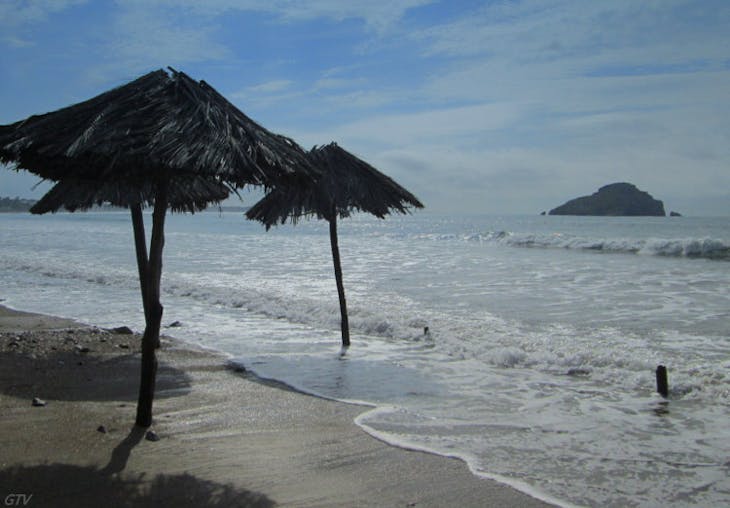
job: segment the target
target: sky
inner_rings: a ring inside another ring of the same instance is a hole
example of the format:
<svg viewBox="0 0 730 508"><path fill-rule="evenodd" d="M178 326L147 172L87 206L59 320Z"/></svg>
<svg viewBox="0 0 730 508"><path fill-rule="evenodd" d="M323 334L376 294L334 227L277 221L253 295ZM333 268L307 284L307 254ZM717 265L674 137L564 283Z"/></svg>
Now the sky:
<svg viewBox="0 0 730 508"><path fill-rule="evenodd" d="M628 181L664 201L665 208L687 215L730 216L730 0L307 0L0 0L0 125L82 101L167 65L210 84L241 110L269 130L291 137L306 149L333 141L377 167L419 197L430 211L441 213L496 214L536 214L615 182ZM0 196L39 197L48 186L35 177L0 167ZM252 205L251 194L243 193L244 205Z"/></svg>

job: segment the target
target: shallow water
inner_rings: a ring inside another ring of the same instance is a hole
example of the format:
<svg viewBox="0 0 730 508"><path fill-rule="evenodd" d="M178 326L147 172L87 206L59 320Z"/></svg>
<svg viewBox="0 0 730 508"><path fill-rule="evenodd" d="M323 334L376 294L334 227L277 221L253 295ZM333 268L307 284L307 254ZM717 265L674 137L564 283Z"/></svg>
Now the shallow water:
<svg viewBox="0 0 730 508"><path fill-rule="evenodd" d="M257 373L330 398L369 401L378 407L357 420L366 430L392 443L464 458L475 473L503 480L545 498L589 506L710 506L730 503L730 336L730 227L727 219L693 218L461 217L424 214L381 221L364 216L342 221L340 243L354 345L343 354L339 346L339 310L325 223L307 222L266 231L236 214L205 213L168 218L163 281L164 322L182 321L174 335L225 351ZM10 306L67 316L103 326L143 326L131 228L127 213L93 213L46 216L0 214L0 297ZM667 401L655 394L654 370L658 364L668 365L671 391Z"/></svg>

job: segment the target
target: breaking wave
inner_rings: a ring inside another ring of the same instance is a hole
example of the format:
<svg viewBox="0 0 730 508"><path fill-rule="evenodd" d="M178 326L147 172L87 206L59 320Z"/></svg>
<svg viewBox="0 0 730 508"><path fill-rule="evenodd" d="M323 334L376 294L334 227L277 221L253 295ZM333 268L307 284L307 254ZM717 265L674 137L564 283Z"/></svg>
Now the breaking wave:
<svg viewBox="0 0 730 508"><path fill-rule="evenodd" d="M528 234L503 231L491 231L493 232L459 235L450 234L442 235L419 235L421 239L444 240L455 240L490 243L514 247L576 250L609 253L632 254L725 261L730 261L730 243L724 240L709 238L666 239L656 238L644 239L622 238L592 238L573 236L559 233L551 234Z"/></svg>
<svg viewBox="0 0 730 508"><path fill-rule="evenodd" d="M242 310L271 319L282 319L294 323L327 329L338 330L340 325L339 303L335 291L328 291L325 299L314 296L293 296L282 288L247 285L243 282L217 281L185 274L167 273L164 277L162 287L163 295L194 300L209 305ZM68 260L61 260L48 257L7 257L0 255L0 270L18 272L58 281L70 280L105 287L115 287L130 293L136 304L139 284L134 267L114 268L102 264L90 265ZM418 341L429 339L423 332L427 322L416 317L403 317L396 309L391 312L382 309L351 306L349 314L351 332L393 340Z"/></svg>

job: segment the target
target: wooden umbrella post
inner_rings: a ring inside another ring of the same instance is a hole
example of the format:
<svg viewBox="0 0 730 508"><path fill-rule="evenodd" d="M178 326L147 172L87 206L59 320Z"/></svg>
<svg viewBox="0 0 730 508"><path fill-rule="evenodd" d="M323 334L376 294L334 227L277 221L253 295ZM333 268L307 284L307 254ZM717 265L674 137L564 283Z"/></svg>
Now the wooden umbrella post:
<svg viewBox="0 0 730 508"><path fill-rule="evenodd" d="M167 207L167 183L160 183L157 189L153 214L153 225L150 246L149 261L147 265L146 279L145 306L149 313L149 317L142 340L142 352L140 384L136 422L137 426L148 427L152 424L152 405L153 401L157 368L158 364L155 351L159 342L159 336L163 311L163 307L160 302L160 286L162 267L162 255L164 244L164 224Z"/></svg>
<svg viewBox="0 0 730 508"><path fill-rule="evenodd" d="M147 251L145 230L142 212L142 207L139 202L130 206L131 216L133 226L136 255L139 275L140 285L145 318L145 324L149 327L150 319L147 303L146 293L147 287L147 271L149 261Z"/></svg>
<svg viewBox="0 0 730 508"><path fill-rule="evenodd" d="M331 246L341 312L342 344L344 348L350 345L349 326L337 235L337 215L348 217L352 211L368 212L381 219L393 211L407 214L409 207L422 208L422 204L415 196L361 159L341 148L335 142L323 147L314 147L308 154L309 163L317 171L306 180L283 182L276 186L263 198L245 213L247 218L260 221L268 228L280 222L284 223L288 218L293 224L302 216L315 215L329 222Z"/></svg>
<svg viewBox="0 0 730 508"><path fill-rule="evenodd" d="M350 346L349 325L344 287L340 259L337 232L337 215L335 211L329 221L330 237L334 268L340 305L341 319L342 346L346 347Z"/></svg>

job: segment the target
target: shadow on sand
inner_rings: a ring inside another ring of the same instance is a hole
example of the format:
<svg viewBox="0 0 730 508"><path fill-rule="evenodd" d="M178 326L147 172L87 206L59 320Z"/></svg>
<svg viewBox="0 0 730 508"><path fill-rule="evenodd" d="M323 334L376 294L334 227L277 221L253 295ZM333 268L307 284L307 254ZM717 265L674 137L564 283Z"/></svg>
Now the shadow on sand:
<svg viewBox="0 0 730 508"><path fill-rule="evenodd" d="M28 374L20 381L11 377L5 380L0 372L0 390L7 395L28 399L35 397L51 400L80 401L136 401L138 396L140 360L138 355L133 354L111 357L83 356L67 352L58 352L42 358L33 358L22 355L6 355L1 365L10 372L24 372ZM155 398L164 398L184 395L190 392L191 380L187 373L161 362L158 368L156 381Z"/></svg>
<svg viewBox="0 0 730 508"><path fill-rule="evenodd" d="M90 508L162 507L201 508L265 508L275 506L274 502L262 494L197 478L189 474L164 475L160 474L149 479L143 474L136 476L125 476L110 473L105 469L64 464L52 464L23 467L18 466L0 471L0 499L27 500L26 506ZM17 495L25 495L22 499Z"/></svg>
<svg viewBox="0 0 730 508"><path fill-rule="evenodd" d="M152 477L142 473L135 475L123 473L132 450L144 438L146 429L134 425L129 434L113 449L109 463L103 468L56 463L31 466L15 466L0 471L0 497L6 504L44 507L105 508L159 507L206 508L268 508L277 504L264 495L229 485L201 479L187 473L170 475L160 474Z"/></svg>

